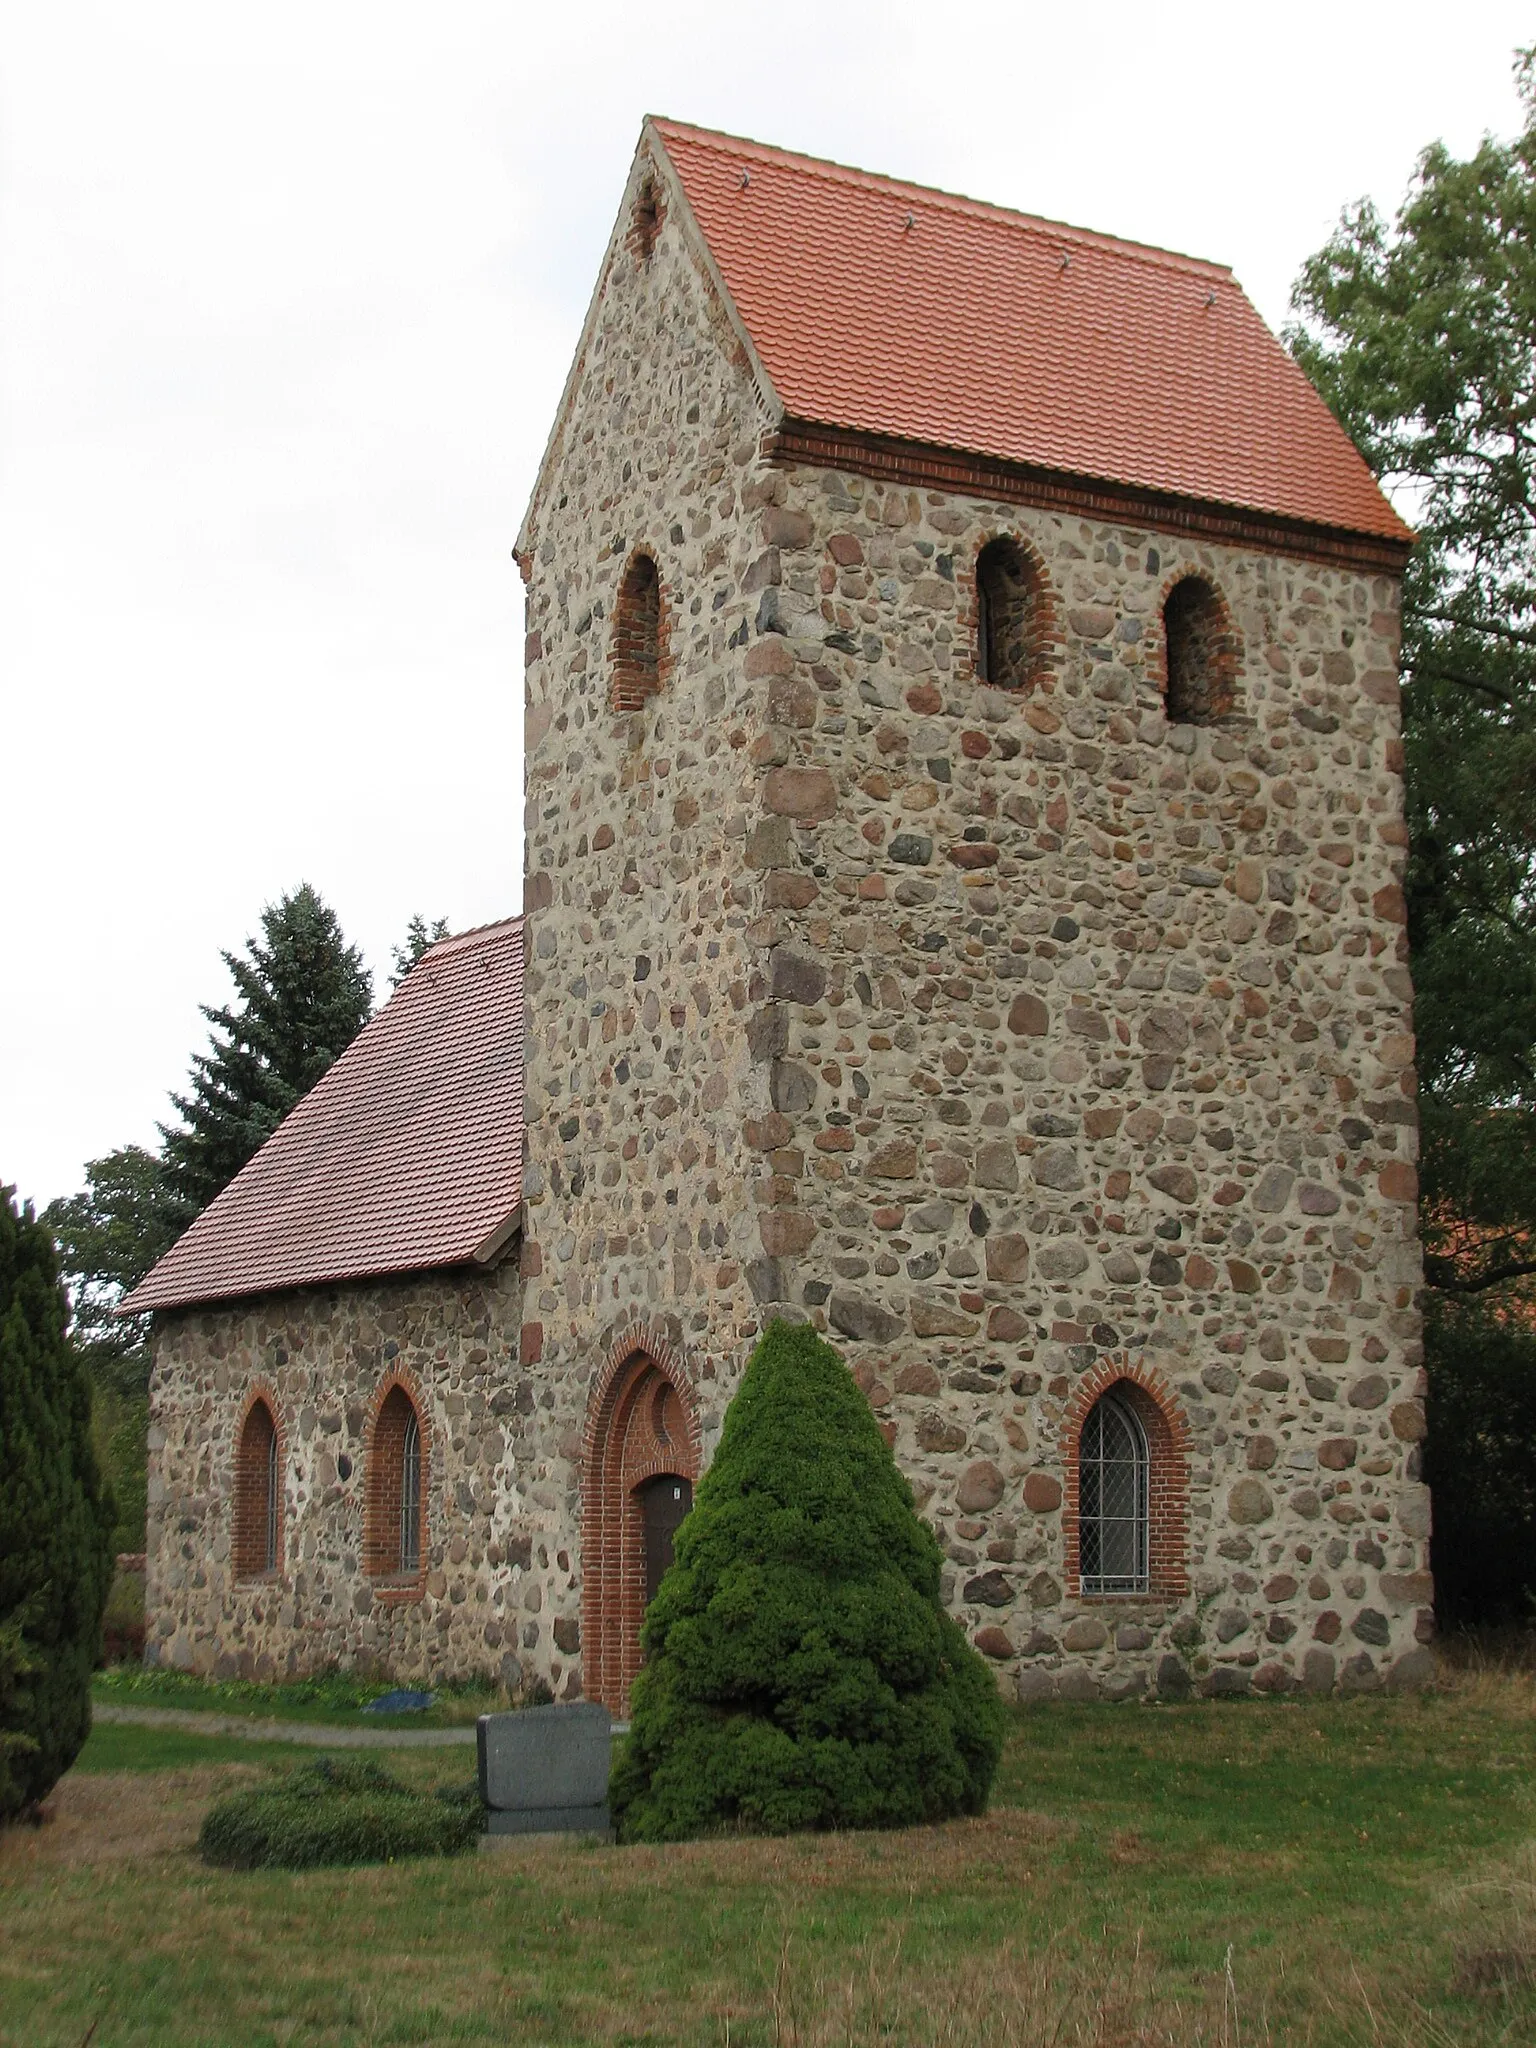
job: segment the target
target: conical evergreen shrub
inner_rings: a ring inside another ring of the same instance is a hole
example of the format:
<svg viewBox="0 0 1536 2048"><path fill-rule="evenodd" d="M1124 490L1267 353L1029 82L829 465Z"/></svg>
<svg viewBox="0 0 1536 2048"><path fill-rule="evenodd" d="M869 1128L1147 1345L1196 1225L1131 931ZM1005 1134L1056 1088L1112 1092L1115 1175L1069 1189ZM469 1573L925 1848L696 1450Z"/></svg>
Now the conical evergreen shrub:
<svg viewBox="0 0 1536 2048"><path fill-rule="evenodd" d="M90 1446L90 1386L65 1334L69 1307L58 1278L54 1240L27 1206L18 1214L10 1187L0 1189L0 1819L8 1818L45 1796L78 1753L90 1729L90 1675L100 1647L101 1619L113 1572L111 1542L116 1512Z"/></svg>
<svg viewBox="0 0 1536 2048"><path fill-rule="evenodd" d="M642 1638L648 1659L633 1688L631 1733L613 1772L609 1804L622 1839L667 1840L738 1828L764 1832L902 1826L983 1810L1000 1754L1005 1717L992 1675L940 1602L941 1556L868 1406L837 1353L810 1328L779 1322L763 1334L725 1419L721 1443L677 1538L676 1557L647 1613Z"/></svg>

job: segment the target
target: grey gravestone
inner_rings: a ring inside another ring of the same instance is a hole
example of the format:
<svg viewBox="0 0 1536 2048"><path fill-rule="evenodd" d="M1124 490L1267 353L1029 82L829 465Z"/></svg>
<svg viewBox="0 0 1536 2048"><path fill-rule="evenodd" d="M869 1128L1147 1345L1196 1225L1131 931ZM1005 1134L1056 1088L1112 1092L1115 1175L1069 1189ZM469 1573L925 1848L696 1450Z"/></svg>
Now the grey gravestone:
<svg viewBox="0 0 1536 2048"><path fill-rule="evenodd" d="M608 1708L596 1703L582 1702L480 1716L477 1726L479 1789L487 1811L486 1833L492 1835L556 1832L608 1833L610 1826L606 1800L611 1760L611 1722Z"/></svg>

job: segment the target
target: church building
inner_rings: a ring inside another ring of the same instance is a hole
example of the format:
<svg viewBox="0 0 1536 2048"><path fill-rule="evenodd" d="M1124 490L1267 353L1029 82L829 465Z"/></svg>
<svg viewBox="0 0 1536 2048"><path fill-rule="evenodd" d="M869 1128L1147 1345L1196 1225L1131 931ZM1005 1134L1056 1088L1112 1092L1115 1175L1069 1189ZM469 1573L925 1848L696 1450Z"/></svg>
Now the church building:
<svg viewBox="0 0 1536 2048"><path fill-rule="evenodd" d="M339 1661L426 1683L480 1673L625 1710L642 1620L755 1339L773 1317L810 1321L840 1348L948 1558L943 1595L1012 1698L1104 1699L1412 1684L1426 1676L1432 1622L1415 1213L1416 1128L1397 659L1399 581L1412 539L1328 410L1223 267L657 119L647 121L515 551L526 589L523 915L434 945L380 1014L130 1299L153 1312L148 1656L198 1672L287 1675Z"/></svg>

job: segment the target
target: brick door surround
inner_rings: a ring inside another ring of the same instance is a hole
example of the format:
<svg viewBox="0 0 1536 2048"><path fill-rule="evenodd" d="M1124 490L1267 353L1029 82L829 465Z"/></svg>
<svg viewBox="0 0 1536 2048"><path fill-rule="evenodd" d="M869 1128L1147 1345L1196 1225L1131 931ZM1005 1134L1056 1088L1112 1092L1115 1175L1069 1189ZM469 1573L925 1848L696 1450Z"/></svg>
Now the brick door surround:
<svg viewBox="0 0 1536 2048"><path fill-rule="evenodd" d="M670 1474L696 1483L701 1463L701 1435L692 1391L679 1359L666 1340L641 1327L622 1333L589 1397L583 1457L583 1692L620 1715L627 1713L629 1689L642 1661L639 1637L645 1606L644 1522L637 1491L651 1478Z"/></svg>

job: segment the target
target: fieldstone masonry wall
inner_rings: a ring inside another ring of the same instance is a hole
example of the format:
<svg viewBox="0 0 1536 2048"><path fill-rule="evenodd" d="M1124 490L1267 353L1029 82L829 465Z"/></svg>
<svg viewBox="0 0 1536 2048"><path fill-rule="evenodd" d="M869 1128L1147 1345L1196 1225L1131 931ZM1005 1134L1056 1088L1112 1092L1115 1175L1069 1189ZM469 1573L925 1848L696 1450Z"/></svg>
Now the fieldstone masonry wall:
<svg viewBox="0 0 1536 2048"><path fill-rule="evenodd" d="M431 1682L490 1673L514 1687L540 1674L562 1689L576 1676L576 1635L560 1623L577 1565L547 1440L548 1393L518 1363L522 1287L514 1261L481 1278L431 1274L411 1281L296 1293L236 1307L163 1316L157 1330L150 1441L147 1658L215 1676L283 1677L338 1663ZM422 1572L416 1585L379 1584L362 1570L372 1417L382 1392L398 1381L418 1403L428 1481ZM282 1569L271 1578L236 1578L232 1548L236 1441L251 1389L259 1387L276 1412L283 1449Z"/></svg>
<svg viewBox="0 0 1536 2048"><path fill-rule="evenodd" d="M952 1560L945 1597L1024 1695L1369 1685L1418 1672L1429 1619L1414 1201L1415 1112L1403 901L1396 589L1391 577L772 460L749 370L670 212L650 254L613 261L529 534L528 882L530 1347L572 1432L616 1330L648 1317L691 1375L708 1451L749 1343L768 1314L808 1317L843 1345ZM1081 1598L1070 1540L1074 1394L1123 1372L1157 1389L1184 1457L1183 1588L1143 1600ZM974 678L974 562L982 544L1013 535L1045 576L1049 655L1025 693L995 691ZM1162 601L1188 572L1213 584L1232 619L1233 709L1212 727L1166 721ZM625 561L638 545L656 551L671 623L669 683L642 715L612 715L604 628Z"/></svg>
<svg viewBox="0 0 1536 2048"><path fill-rule="evenodd" d="M1415 1221L1413 1058L1403 904L1396 592L1391 579L795 468L762 476L762 539L781 593L777 638L755 642L746 662L774 678L757 835L774 1114L755 1129L770 1166L765 1239L780 1254L774 1292L840 1337L954 1563L948 1597L1025 1692L1368 1685L1429 1629ZM1075 1445L1062 1425L1082 1380L1150 1370L1188 1448L1188 1599L1083 1601L1060 1515ZM1024 537L1048 574L1066 627L1059 661L1030 692L1007 696L975 682L967 566L1001 527ZM1188 571L1217 587L1241 643L1233 712L1211 727L1168 723L1162 697L1162 596Z"/></svg>
<svg viewBox="0 0 1536 2048"><path fill-rule="evenodd" d="M152 1653L194 1668L279 1670L368 1657L406 1677L486 1669L581 1689L582 1618L616 1560L584 1555L583 1478L597 1457L593 1394L649 1355L684 1394L692 1470L707 1463L749 1348L768 1316L808 1318L841 1344L949 1557L944 1597L1022 1697L1373 1686L1421 1676L1431 1621L1415 1230L1415 1122L1393 578L1268 552L968 494L776 459L767 402L664 172L639 162L520 546L528 600L526 751L527 1141L521 1277L427 1279L164 1318L157 1341L150 1516ZM1076 1433L1095 1394L1124 1376L1153 1426L1153 1594L1088 1599L1078 1580ZM361 1573L363 1438L369 1405L393 1370L419 1385L432 1461L421 1594L382 1602ZM258 1381L273 1389L286 1446L284 1573L271 1586L231 1580L228 1507L236 1420ZM1040 603L1029 686L1007 693L975 677L975 560L1000 535L1020 544ZM1191 572L1220 596L1223 717L1202 727L1165 718L1164 599ZM661 582L660 690L636 709L614 709L613 605L637 549L654 557Z"/></svg>

